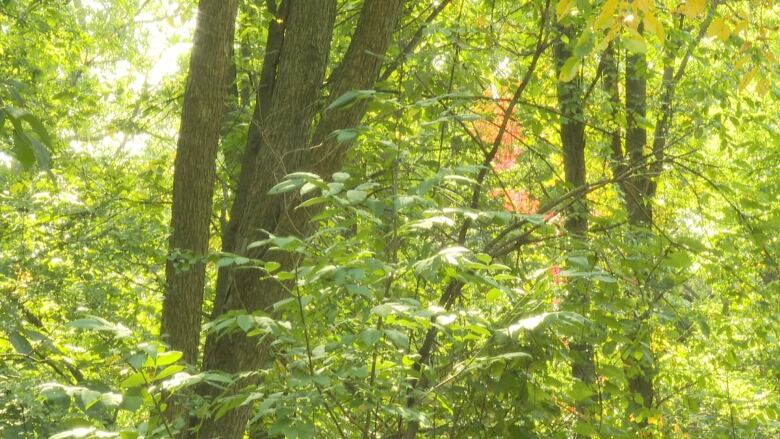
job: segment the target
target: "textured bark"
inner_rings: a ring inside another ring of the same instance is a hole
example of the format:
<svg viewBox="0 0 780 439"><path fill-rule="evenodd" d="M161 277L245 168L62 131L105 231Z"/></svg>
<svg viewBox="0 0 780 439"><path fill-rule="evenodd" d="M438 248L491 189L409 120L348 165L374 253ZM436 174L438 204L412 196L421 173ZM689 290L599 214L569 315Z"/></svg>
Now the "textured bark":
<svg viewBox="0 0 780 439"><path fill-rule="evenodd" d="M625 101L627 115L626 150L631 166L638 166L644 170L646 161L647 132L641 122L647 118L647 62L645 54L633 53L627 53L626 59L625 88L626 92ZM641 172L629 180L628 191L624 194L631 224L640 227L651 227L653 216L651 197L648 191L651 182L646 174ZM634 376L629 377L629 389L642 397L642 408L652 408L655 395L653 380L655 373L651 355L651 362L627 360L629 366L636 368L637 372ZM639 331L632 336L636 343L647 345L650 350L650 331ZM643 322L636 322L638 327L642 328ZM640 25L639 32L643 33Z"/></svg>
<svg viewBox="0 0 780 439"><path fill-rule="evenodd" d="M611 114L611 120L616 122L620 120L621 108L625 108L620 97L620 91L619 80L620 76L616 51L613 44L609 44L603 55L604 59L603 84L604 90L609 97L609 101L612 109ZM620 126L616 126L609 136L609 142L612 158L610 165L615 176L623 175L629 167L624 150L622 134ZM626 207L629 212L631 208L628 200L637 200L641 199L640 188L636 187L634 181L625 178L618 180L618 184L623 196Z"/></svg>
<svg viewBox="0 0 780 439"><path fill-rule="evenodd" d="M215 163L226 90L225 86L229 65L229 55L233 37L238 0L201 0L199 7L198 20L189 71L189 77L185 96L175 162L170 247L172 252L179 251L198 258L197 262L188 266L182 257L168 262L166 268L167 290L163 305L162 332L173 349L182 350L185 361L193 364L197 361L205 274L205 268L202 259L207 254L215 172ZM177 262L182 263L181 269L176 269Z"/></svg>
<svg viewBox="0 0 780 439"><path fill-rule="evenodd" d="M710 3L708 14L701 24L696 38L690 42L676 70L674 68L675 52L672 44L667 40L667 51L664 58L664 67L662 81L662 93L659 116L656 122L651 153L655 160L651 165L645 167L646 175L634 179L634 186L639 193L639 197L628 197L629 219L632 224L643 227L652 227L653 216L652 199L655 195L658 176L662 170L669 131L674 113L673 104L675 87L682 78L694 50L699 44L713 20L720 2L716 0ZM647 62L644 54L627 55L626 76L626 108L629 113L629 128L626 147L633 162L640 152L644 157L647 140L646 130L636 124L636 114L646 118L647 84L646 79ZM645 344L650 350L651 362L638 362L639 373L634 377L629 378L629 388L642 397L642 408L653 408L656 398L654 379L656 373L651 343L652 331L640 331L634 337L636 343ZM646 160L642 157L638 163L644 164ZM643 32L640 24L639 33Z"/></svg>
<svg viewBox="0 0 780 439"><path fill-rule="evenodd" d="M172 230L169 246L171 255L166 265L167 288L163 306L161 333L172 349L182 351L184 360L191 364L197 363L205 280L205 268L204 259L208 252L217 149L229 74L230 59L238 0L202 0L199 5L198 18L185 95L175 161L171 226ZM184 408L171 398L167 415L169 420L181 417Z"/></svg>
<svg viewBox="0 0 780 439"><path fill-rule="evenodd" d="M557 85L558 107L560 114L560 136L563 150L566 185L571 188L583 187L586 183L585 148L586 144L584 114L584 100L580 75L566 83L559 81ZM595 369L592 346L583 340L578 340L571 344L570 351L572 358L572 376L592 388L595 382ZM588 209L585 197L580 197L572 206L566 217L564 226L576 247L582 247L586 239L588 228ZM571 26L563 26L557 23L556 27L560 35L554 46L557 73L559 74L563 65L572 54L569 48L560 37L566 36L568 41L575 41L577 31ZM578 312L586 316L589 314L590 300L586 292L583 292L581 283L573 282L569 286L569 294ZM578 408L583 415L588 415L593 399L578 402Z"/></svg>
<svg viewBox="0 0 780 439"><path fill-rule="evenodd" d="M222 247L224 251L233 251L235 234L243 212L243 207L247 204L251 187L254 182L255 176L257 155L265 141L262 132L263 115L269 113L276 80L277 71L283 43L290 0L285 0L273 10L275 18L269 21L265 52L262 69L255 99L255 105L247 136L247 140L241 161L240 171L230 214L230 221L223 231L222 236Z"/></svg>
<svg viewBox="0 0 780 439"><path fill-rule="evenodd" d="M586 183L585 152L585 141L584 106L581 79L578 77L566 83L559 81L557 85L558 104L560 115L560 135L563 151L566 183L573 188L580 187ZM587 208L584 198L581 198L573 207L571 212L567 215L565 225L568 232L576 236L583 236L587 230ZM571 55L570 49L559 39L555 44L556 65L559 73L563 64ZM575 35L573 27L557 25L561 36L566 35L570 41L574 39Z"/></svg>
<svg viewBox="0 0 780 439"><path fill-rule="evenodd" d="M424 34L426 30L430 25L447 6L452 3L452 0L441 0L428 17L427 17L422 25L415 33L409 41L403 48L400 54L393 59L382 72L378 81L383 82L390 78L390 77L403 63L406 58L413 52L423 39Z"/></svg>
<svg viewBox="0 0 780 439"><path fill-rule="evenodd" d="M647 67L646 55L628 52L626 57L625 88L625 106L627 114L626 145L627 156L630 161L630 166L643 168L646 161L647 132L642 123L647 117ZM640 172L629 180L630 184L628 193L624 194L629 216L629 220L632 224L648 226L652 221L652 210L646 197L647 177L644 173ZM640 34L642 30L640 25Z"/></svg>
<svg viewBox="0 0 780 439"><path fill-rule="evenodd" d="M250 146L257 149L246 153L239 186L223 248L243 254L248 243L260 237L255 230L269 229L268 220L279 216L278 207L264 201L261 195L268 191L268 182L285 168L279 161L289 148L306 146L311 122L316 112L320 89L326 66L336 9L335 0L290 1L286 30L278 63L275 84L271 93L268 114L262 111L263 101L259 102L256 114L261 121L258 127L257 140ZM235 334L218 339L211 335L207 340L204 353L204 370L216 369L232 373L257 368L262 365L262 350L256 346L256 340ZM278 289L278 286L259 281L252 272L221 270L218 276L218 287L212 317L217 317L230 309L256 310L265 308L259 299L263 296L256 288L260 286L264 289ZM201 438L239 439L243 436L251 407L241 407L229 412L219 420L207 419L203 421L199 434ZM270 89L260 87L260 97ZM236 385L241 386L252 383L245 380ZM273 167L266 172L265 166Z"/></svg>
<svg viewBox="0 0 780 439"><path fill-rule="evenodd" d="M620 180L619 184L631 225L644 228L650 226L652 219L652 207L650 203L654 181L645 173L647 159L645 154L647 139L646 129L639 125L639 118L646 118L646 104L647 94L646 75L647 63L644 55L627 53L625 71L625 106L628 122L627 126L625 148L621 139L620 129L616 128L610 135L610 146L612 154L611 164L614 175L621 175L630 167L639 169L639 174L627 179ZM626 369L635 369L634 375L629 377L629 389L643 398L640 407L652 408L655 395L653 384L654 370L652 365L629 358L625 360ZM608 95L613 109L613 120L618 120L619 110L621 104L619 92L619 72L615 48L611 46L605 51L604 88ZM637 343L643 343L650 347L650 332L633 331L629 336ZM665 131L659 135L657 132L654 141L657 147L664 142ZM636 321L637 327L642 327L643 321ZM665 68L664 78L670 74ZM633 406L632 411L638 408Z"/></svg>
<svg viewBox="0 0 780 439"><path fill-rule="evenodd" d="M286 27L268 107L260 105L260 134L252 168L245 166L247 184L241 189L247 191L236 196L231 226L224 244L233 252L280 262L285 268L291 268L293 262L288 255L267 251L262 248L247 251L248 244L266 237L262 229L278 235L305 234L311 229L309 211L293 209L300 200L293 195L271 196L266 192L291 172L301 171L315 172L327 177L342 166L343 156L348 144L336 142L328 136L332 131L357 125L365 112L365 103L359 103L345 110L328 111L323 114L315 131L312 126L319 107L320 91L326 69L336 6L333 0L290 1ZM402 11L403 0L366 0L350 45L342 61L331 77L331 100L350 90L373 87L382 64L381 54L385 52ZM252 311L266 310L286 295L285 289L274 281L260 280L258 274L248 270L221 270L218 277L218 285L213 318L233 309ZM208 337L203 368L235 372L260 369L267 355L267 345L258 346L257 339L236 334L220 338ZM200 437L241 438L249 415L249 407L241 407L230 412L219 421L205 421ZM251 379L237 385L251 384Z"/></svg>

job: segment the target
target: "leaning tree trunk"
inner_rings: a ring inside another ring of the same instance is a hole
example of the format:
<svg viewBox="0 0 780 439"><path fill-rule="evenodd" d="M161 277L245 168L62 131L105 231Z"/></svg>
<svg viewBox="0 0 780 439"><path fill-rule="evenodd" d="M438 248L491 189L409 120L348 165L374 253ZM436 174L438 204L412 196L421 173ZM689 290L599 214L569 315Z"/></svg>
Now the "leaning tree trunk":
<svg viewBox="0 0 780 439"><path fill-rule="evenodd" d="M326 68L336 10L335 1L329 0L290 1L286 26L268 108L260 108L260 132L256 146L246 152L239 188L230 224L225 233L223 247L237 253L279 262L289 269L293 262L287 255L266 253L264 248L247 250L248 244L266 237L260 230L266 230L277 235L304 234L311 229L310 212L294 208L300 200L293 195L269 196L266 192L290 172L307 171L327 176L341 167L347 144L337 142L328 136L332 131L357 125L365 112L365 103L359 103L347 109L322 113L317 129L313 128ZM343 59L330 77L330 100L337 98L348 90L373 88L382 64L381 54L386 51L403 9L404 0L366 0L349 47ZM247 270L220 270L213 317L238 309L250 311L266 310L286 295L285 288L272 280L261 280L257 274ZM257 340L239 333L218 338L212 336L207 339L203 368L235 372L256 370L262 367L267 354L267 345L257 345ZM251 407L239 407L218 420L204 420L201 437L218 437L229 439L242 437ZM245 380L236 386L250 384L252 380Z"/></svg>
<svg viewBox="0 0 780 439"><path fill-rule="evenodd" d="M208 252L209 232L215 176L215 163L226 90L225 83L228 71L238 0L200 0L195 39L189 67L189 76L184 99L174 172L172 217L171 221L170 254L166 267L167 286L163 306L161 334L173 349L182 351L184 360L191 364L197 363L203 297L205 282L205 258ZM171 407L177 405L171 400ZM172 408L171 413L178 411Z"/></svg>
<svg viewBox="0 0 780 439"><path fill-rule="evenodd" d="M571 188L583 187L586 183L585 148L586 144L584 114L584 101L580 74L572 80L565 82L559 80L557 84L558 107L560 114L560 135L563 153L566 184ZM586 340L578 340L571 344L572 366L572 376L592 389L595 382L595 368L593 360L592 346ZM588 227L588 209L585 197L580 197L566 214L565 229L575 247L582 248L586 242ZM557 23L556 28L559 34L554 46L556 66L559 75L564 64L573 54L562 36L570 42L576 40L574 26ZM587 316L589 312L590 299L582 281L575 281L568 285L569 292L573 305L579 313ZM578 401L577 406L581 413L587 416L594 399L582 401Z"/></svg>

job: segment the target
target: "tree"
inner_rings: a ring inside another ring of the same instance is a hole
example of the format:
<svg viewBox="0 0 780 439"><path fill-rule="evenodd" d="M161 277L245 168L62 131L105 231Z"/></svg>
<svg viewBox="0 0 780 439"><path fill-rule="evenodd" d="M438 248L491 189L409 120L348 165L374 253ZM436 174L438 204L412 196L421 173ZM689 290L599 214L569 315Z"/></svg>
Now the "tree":
<svg viewBox="0 0 780 439"><path fill-rule="evenodd" d="M333 0L243 1L232 21L221 4L203 2L199 20L226 24L209 39L226 67L221 80L200 42L187 57L197 4L159 0L11 0L0 6L0 170L0 309L7 318L0 322L0 437L362 437L777 437L780 406L777 309L780 206L777 64L779 18L776 7L755 0L443 1ZM198 304L175 310L164 292L176 277L192 279ZM197 236L177 236L202 248L171 249L170 224L198 225ZM187 79L187 60L209 71L208 99ZM163 305L166 325L177 325L177 346L159 329ZM215 169L198 176L184 156ZM207 109L208 123L197 122L196 105ZM183 133L178 160L174 146L178 130Z"/></svg>
<svg viewBox="0 0 780 439"><path fill-rule="evenodd" d="M257 104L253 123L260 135L250 135L244 158L230 221L223 236L223 250L253 258L275 258L262 247L249 248L251 244L262 239L264 233L281 236L310 229L308 211L293 211L297 198L271 198L268 191L290 172L314 172L324 176L339 169L348 142L339 141L331 135L334 131L356 127L365 112L365 102L357 102L348 109L334 108L323 113L315 128L312 128L329 55L336 9L335 1L284 2L279 9L286 10L284 36L269 31L267 54L279 47L278 60L267 57ZM400 0L387 1L369 0L363 6L347 51L328 79L331 103L355 91L372 88L382 65L381 55L386 51L403 9L404 2ZM285 287L274 280L260 280L255 272L228 268L220 270L214 309L211 317L216 318L232 310L269 311L271 306L287 294ZM204 368L235 372L252 370L262 366L267 354L267 346L258 348L254 340L240 335L219 338L214 335L207 340L204 356ZM220 433L224 438L241 437L249 414L248 407L232 411L222 419L204 422L200 435L207 437ZM278 262L288 268L293 261L283 257Z"/></svg>
<svg viewBox="0 0 780 439"><path fill-rule="evenodd" d="M199 3L197 25L182 113L173 178L173 200L171 220L170 255L166 267L167 288L163 308L161 333L172 348L183 352L185 361L193 365L197 363L205 282L205 263L208 256L213 195L216 173L217 150L227 88L226 84L238 4L238 0L204 0Z"/></svg>

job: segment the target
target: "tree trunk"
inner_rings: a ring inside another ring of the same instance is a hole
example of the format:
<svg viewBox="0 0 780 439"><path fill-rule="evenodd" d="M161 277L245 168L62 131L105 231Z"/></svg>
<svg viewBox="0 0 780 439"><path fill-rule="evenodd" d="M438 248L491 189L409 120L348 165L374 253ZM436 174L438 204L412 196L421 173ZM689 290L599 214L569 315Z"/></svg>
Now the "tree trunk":
<svg viewBox="0 0 780 439"><path fill-rule="evenodd" d="M645 126L647 118L647 62L645 54L628 52L626 56L625 97L627 116L626 149L630 161L629 166L640 168L639 173L628 180L624 195L631 225L646 229L652 225L653 213L651 199L652 195L647 192L651 182L645 172L647 137L647 132ZM642 400L640 407L648 409L653 407L655 394L653 383L654 374L653 355L650 351L650 360L635 360L630 355L627 361L629 367L636 370L635 375L629 377L629 387L632 392L639 395ZM646 322L637 321L634 333L628 335L639 345L646 345L648 350L651 350L651 337L652 331L641 329ZM638 30L642 34L641 24Z"/></svg>
<svg viewBox="0 0 780 439"><path fill-rule="evenodd" d="M167 286L163 306L161 333L172 349L182 351L184 360L191 364L197 363L203 298L205 282L205 258L208 252L209 233L216 168L215 162L226 93L226 87L238 0L201 0L182 113L174 173L172 217L171 221L170 254L166 267Z"/></svg>
<svg viewBox="0 0 780 439"><path fill-rule="evenodd" d="M223 247L233 252L267 260L275 260L290 269L293 262L288 255L267 253L265 248L246 250L249 244L267 236L259 230L266 230L277 235L306 234L311 228L309 211L294 208L300 200L293 195L269 196L267 191L291 172L301 171L315 172L327 178L341 167L346 144L337 142L328 136L334 130L351 127L359 123L365 111L365 103L359 103L347 109L324 112L315 131L312 126L318 109L321 87L326 69L336 8L335 1L329 0L290 1L286 28L268 108L260 110L262 136L258 140L254 161L250 167L251 156L245 156L241 179L247 181L237 194L230 226L226 232ZM404 0L366 0L350 45L342 61L334 71L330 83L330 100L340 97L346 91L373 87L382 64L381 56L386 50L403 8ZM272 280L261 280L257 274L247 270L223 270L219 274L213 318L231 310L269 310L273 304L285 296L285 289ZM257 341L242 334L235 334L218 338L211 336L207 339L203 368L235 372L260 369L267 355L266 345L258 346ZM251 407L239 407L217 421L205 421L200 437L241 438ZM251 383L245 380L238 387Z"/></svg>
<svg viewBox="0 0 780 439"><path fill-rule="evenodd" d="M583 187L587 182L586 175L585 150L586 143L584 117L584 100L580 75L568 82L557 81L558 106L560 114L560 136L563 150L565 177L568 188ZM592 346L584 340L578 340L571 344L570 352L573 359L572 374L575 379L592 388L595 382L595 368L593 360ZM567 215L564 226L575 248L585 248L588 228L588 210L586 198L582 197L573 204ZM575 41L576 34L573 26L556 24L556 28L560 35L554 46L557 72L559 75L563 65L572 54L567 44L563 42L561 37L566 36L569 41ZM568 284L569 294L576 311L587 317L589 313L590 300L581 281L575 281ZM577 402L578 410L587 418L593 399Z"/></svg>
<svg viewBox="0 0 780 439"><path fill-rule="evenodd" d="M647 132L645 127L647 116L647 63L645 54L628 52L626 57L625 90L625 104L627 115L626 146L627 156L630 161L629 166L643 168L646 161ZM635 225L649 226L652 221L652 210L646 198L645 190L647 183L647 177L642 171L629 179L631 191L624 195L629 215L629 221ZM640 25L639 33L643 32Z"/></svg>

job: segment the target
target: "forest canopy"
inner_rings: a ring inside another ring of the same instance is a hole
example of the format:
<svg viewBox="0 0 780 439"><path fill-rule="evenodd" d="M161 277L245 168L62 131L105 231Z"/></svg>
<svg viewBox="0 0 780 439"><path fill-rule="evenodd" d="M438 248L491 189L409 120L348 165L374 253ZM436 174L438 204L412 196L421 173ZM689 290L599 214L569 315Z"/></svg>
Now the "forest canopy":
<svg viewBox="0 0 780 439"><path fill-rule="evenodd" d="M541 438L780 438L780 114L780 3L754 0L0 0L0 376L0 438Z"/></svg>

